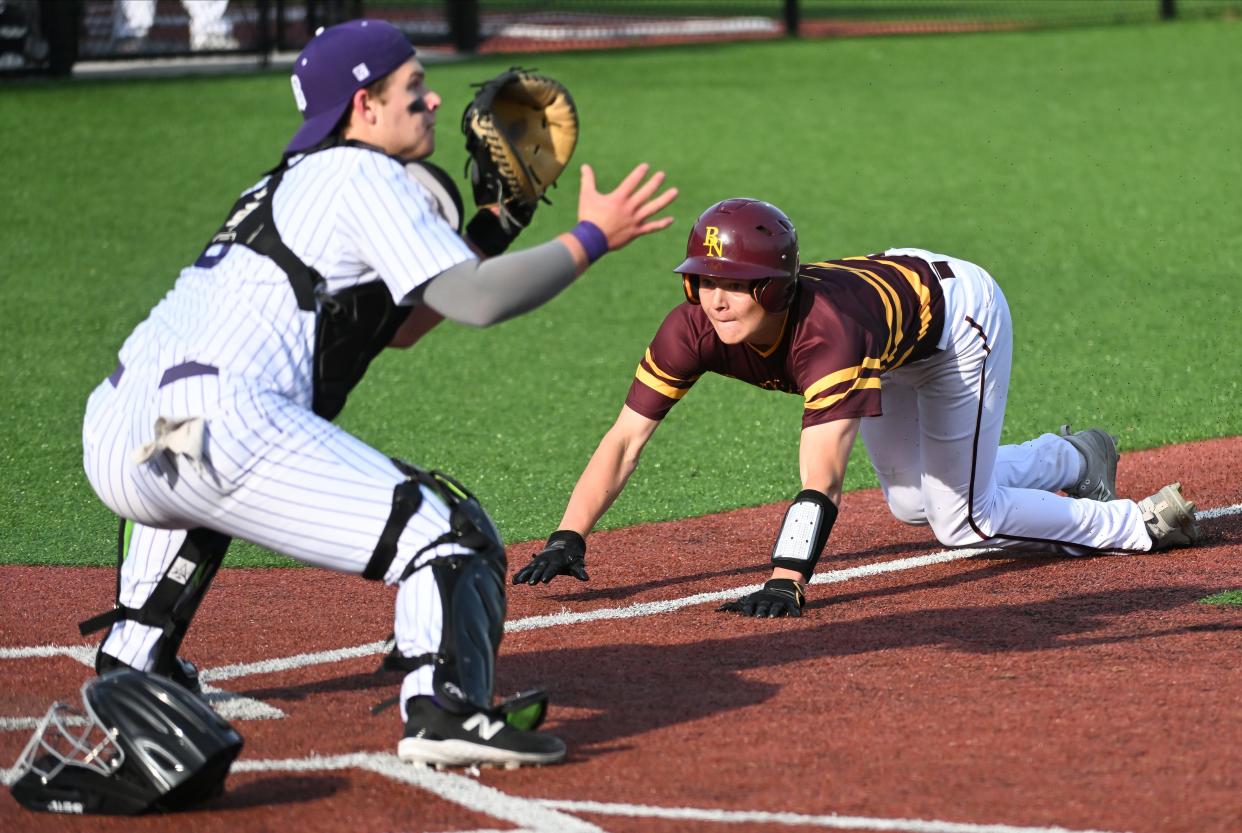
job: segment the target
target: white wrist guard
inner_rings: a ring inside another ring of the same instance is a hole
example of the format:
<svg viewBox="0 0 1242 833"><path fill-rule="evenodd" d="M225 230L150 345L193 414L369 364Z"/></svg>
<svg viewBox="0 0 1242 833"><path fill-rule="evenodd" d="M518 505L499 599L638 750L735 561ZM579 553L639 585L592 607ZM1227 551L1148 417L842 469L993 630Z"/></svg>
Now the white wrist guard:
<svg viewBox="0 0 1242 833"><path fill-rule="evenodd" d="M822 553L838 513L837 507L823 493L807 488L798 494L787 510L771 554L771 561L774 566L799 571L805 579L809 579Z"/></svg>

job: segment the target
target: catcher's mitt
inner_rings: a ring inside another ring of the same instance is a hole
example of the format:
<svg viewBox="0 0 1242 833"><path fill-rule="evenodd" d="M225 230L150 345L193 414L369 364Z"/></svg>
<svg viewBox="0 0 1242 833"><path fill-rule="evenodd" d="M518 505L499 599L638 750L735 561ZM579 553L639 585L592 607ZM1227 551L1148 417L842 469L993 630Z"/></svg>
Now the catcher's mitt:
<svg viewBox="0 0 1242 833"><path fill-rule="evenodd" d="M482 84L463 114L462 126L469 158L467 165L476 203L480 205L498 204L506 208L527 208L516 213L529 215L566 166L576 146L579 128L577 110L569 91L557 81L515 67Z"/></svg>

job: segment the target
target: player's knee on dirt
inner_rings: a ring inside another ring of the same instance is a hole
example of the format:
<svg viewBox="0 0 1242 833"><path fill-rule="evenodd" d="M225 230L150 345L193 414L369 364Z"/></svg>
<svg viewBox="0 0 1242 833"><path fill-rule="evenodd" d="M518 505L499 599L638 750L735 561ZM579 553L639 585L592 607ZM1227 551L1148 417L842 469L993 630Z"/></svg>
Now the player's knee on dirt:
<svg viewBox="0 0 1242 833"><path fill-rule="evenodd" d="M928 521L921 492L916 489L894 488L888 489L885 493L885 497L892 515L900 522L911 525L927 525Z"/></svg>

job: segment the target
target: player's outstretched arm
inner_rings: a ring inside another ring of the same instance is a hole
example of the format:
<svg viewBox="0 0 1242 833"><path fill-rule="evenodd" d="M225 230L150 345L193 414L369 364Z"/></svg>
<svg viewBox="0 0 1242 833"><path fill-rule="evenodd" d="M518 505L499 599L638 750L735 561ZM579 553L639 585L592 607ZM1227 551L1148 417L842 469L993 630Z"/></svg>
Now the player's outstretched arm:
<svg viewBox="0 0 1242 833"><path fill-rule="evenodd" d="M585 537L620 494L637 465L642 450L660 423L623 406L619 417L600 442L574 488L558 530L550 536L544 549L534 555L531 562L515 573L513 584L549 583L556 575L571 575L582 581L588 580L585 565L586 542Z"/></svg>
<svg viewBox="0 0 1242 833"><path fill-rule="evenodd" d="M840 503L846 466L861 422L857 419L845 419L803 428L800 446L800 470L803 489L795 498L786 512L771 554L773 573L762 589L721 606L719 610L757 617L800 616L805 602L805 588L824 549Z"/></svg>

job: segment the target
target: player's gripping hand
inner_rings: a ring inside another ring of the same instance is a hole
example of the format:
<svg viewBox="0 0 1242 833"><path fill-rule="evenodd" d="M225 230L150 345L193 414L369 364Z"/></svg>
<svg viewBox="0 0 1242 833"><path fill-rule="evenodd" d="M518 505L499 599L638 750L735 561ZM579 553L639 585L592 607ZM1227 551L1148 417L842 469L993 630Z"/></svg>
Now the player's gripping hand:
<svg viewBox="0 0 1242 833"><path fill-rule="evenodd" d="M526 583L532 585L540 583L548 584L556 575L571 575L581 581L590 580L585 568L586 542L580 534L571 530L558 530L550 536L544 548L533 556L531 562L517 572L512 580L514 584Z"/></svg>
<svg viewBox="0 0 1242 833"><path fill-rule="evenodd" d="M733 612L757 618L762 617L766 618L787 616L800 617L805 603L805 596L801 587L796 580L788 579L771 579L764 584L762 589L720 606L717 611Z"/></svg>

